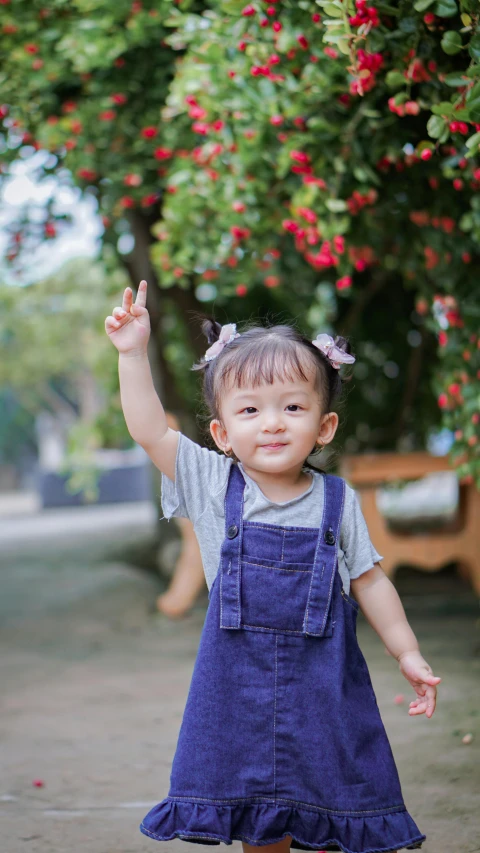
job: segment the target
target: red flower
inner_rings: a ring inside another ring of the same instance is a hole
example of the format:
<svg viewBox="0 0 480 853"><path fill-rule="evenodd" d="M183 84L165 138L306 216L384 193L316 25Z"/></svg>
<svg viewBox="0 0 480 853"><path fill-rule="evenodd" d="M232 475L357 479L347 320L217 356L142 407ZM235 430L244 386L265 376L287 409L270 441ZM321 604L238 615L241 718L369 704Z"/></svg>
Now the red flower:
<svg viewBox="0 0 480 853"><path fill-rule="evenodd" d="M235 289L236 294L240 297L243 297L247 295L248 289L246 285L244 284L238 284Z"/></svg>
<svg viewBox="0 0 480 853"><path fill-rule="evenodd" d="M238 242L243 239L247 239L251 233L250 229L237 226L230 226L230 232L233 236L234 240Z"/></svg>
<svg viewBox="0 0 480 853"><path fill-rule="evenodd" d="M305 207L299 207L298 210L298 214L310 224L315 224L317 221L317 217L314 211L309 208Z"/></svg>
<svg viewBox="0 0 480 853"><path fill-rule="evenodd" d="M273 288L277 287L280 283L280 279L278 276L270 275L272 276L267 276L264 280L265 286L269 288Z"/></svg>
<svg viewBox="0 0 480 853"><path fill-rule="evenodd" d="M131 173L124 176L123 183L127 186L138 187L142 182L142 178L140 174Z"/></svg>
<svg viewBox="0 0 480 853"><path fill-rule="evenodd" d="M51 238L55 237L56 235L56 229L53 223L49 222L48 221L45 225L44 232L46 237Z"/></svg>
<svg viewBox="0 0 480 853"><path fill-rule="evenodd" d="M150 193L150 195L144 195L140 203L143 207L151 207L156 201L158 197L156 193Z"/></svg>
<svg viewBox="0 0 480 853"><path fill-rule="evenodd" d="M96 179L97 174L94 170L86 168L79 168L77 171L77 176L85 180L91 181Z"/></svg>
<svg viewBox="0 0 480 853"><path fill-rule="evenodd" d="M172 149L164 147L157 147L154 152L154 158L161 161L170 159L172 157L173 153Z"/></svg>
<svg viewBox="0 0 480 853"><path fill-rule="evenodd" d="M122 105L126 103L127 101L127 96L122 93L116 93L111 96L111 101L117 105Z"/></svg>
<svg viewBox="0 0 480 853"><path fill-rule="evenodd" d="M292 150L289 157L297 163L303 164L307 164L311 161L309 155L304 152L297 150Z"/></svg>
<svg viewBox="0 0 480 853"><path fill-rule="evenodd" d="M102 112L101 112L98 117L100 121L112 121L116 116L116 112L113 110L106 110Z"/></svg>
<svg viewBox="0 0 480 853"><path fill-rule="evenodd" d="M24 45L24 47L25 51L30 54L37 54L39 51L39 46L34 43L28 43Z"/></svg>
<svg viewBox="0 0 480 853"><path fill-rule="evenodd" d="M253 5L250 4L243 8L241 15L246 17L253 16L255 15L256 11Z"/></svg>
<svg viewBox="0 0 480 853"><path fill-rule="evenodd" d="M133 208L135 205L135 200L130 196L124 196L120 198L120 205L124 208Z"/></svg>
<svg viewBox="0 0 480 853"><path fill-rule="evenodd" d="M204 119L207 115L207 111L203 108L199 106L195 103L191 107L189 111L189 116L194 119Z"/></svg>
<svg viewBox="0 0 480 853"><path fill-rule="evenodd" d="M154 138L157 135L158 131L156 127L152 126L147 126L141 130L141 136L146 139Z"/></svg>
<svg viewBox="0 0 480 853"><path fill-rule="evenodd" d="M352 277L347 275L348 276L344 276L336 281L336 286L337 290L342 290L350 288L352 284Z"/></svg>
<svg viewBox="0 0 480 853"><path fill-rule="evenodd" d="M440 331L438 337L438 342L441 347L445 347L447 345L448 341L448 336L446 332L444 331Z"/></svg>
<svg viewBox="0 0 480 853"><path fill-rule="evenodd" d="M448 408L449 401L448 400L448 396L444 393L443 393L438 396L437 403L438 401L438 406L442 409Z"/></svg>
<svg viewBox="0 0 480 853"><path fill-rule="evenodd" d="M296 40L302 49L307 50L308 50L309 46L309 42L303 34L298 36Z"/></svg>
<svg viewBox="0 0 480 853"><path fill-rule="evenodd" d="M210 127L208 123L197 121L192 124L192 130L196 133L200 135L207 135L209 131Z"/></svg>

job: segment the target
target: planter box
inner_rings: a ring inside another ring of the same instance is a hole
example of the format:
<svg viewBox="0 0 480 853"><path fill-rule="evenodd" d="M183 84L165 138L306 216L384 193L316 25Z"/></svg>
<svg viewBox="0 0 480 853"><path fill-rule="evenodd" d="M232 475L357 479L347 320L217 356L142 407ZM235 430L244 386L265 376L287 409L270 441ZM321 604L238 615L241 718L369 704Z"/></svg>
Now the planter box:
<svg viewBox="0 0 480 853"><path fill-rule="evenodd" d="M97 466L102 469L98 483L99 495L95 503L102 504L153 500L153 482L151 466L147 455L142 448L134 448L130 450L99 450L95 455ZM54 507L91 505L82 494L70 494L66 489L67 477L56 472L39 468L36 474L35 483L43 508Z"/></svg>

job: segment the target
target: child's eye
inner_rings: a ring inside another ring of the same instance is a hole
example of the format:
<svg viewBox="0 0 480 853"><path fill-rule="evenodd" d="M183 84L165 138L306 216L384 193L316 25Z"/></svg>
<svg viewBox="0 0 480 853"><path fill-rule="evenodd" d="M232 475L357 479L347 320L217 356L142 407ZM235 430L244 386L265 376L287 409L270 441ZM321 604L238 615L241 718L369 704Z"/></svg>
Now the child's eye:
<svg viewBox="0 0 480 853"><path fill-rule="evenodd" d="M297 411L301 410L301 407L297 404L291 404L286 407L287 411Z"/></svg>
<svg viewBox="0 0 480 853"><path fill-rule="evenodd" d="M252 414L256 412L258 410L254 407L245 407L242 411L241 413Z"/></svg>

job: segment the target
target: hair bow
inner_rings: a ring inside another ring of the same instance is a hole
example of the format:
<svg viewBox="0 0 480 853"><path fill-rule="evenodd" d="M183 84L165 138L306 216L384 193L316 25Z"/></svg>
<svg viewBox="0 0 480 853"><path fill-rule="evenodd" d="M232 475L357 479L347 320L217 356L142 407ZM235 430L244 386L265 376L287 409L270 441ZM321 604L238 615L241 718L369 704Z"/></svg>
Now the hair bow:
<svg viewBox="0 0 480 853"><path fill-rule="evenodd" d="M236 330L236 324L233 323L222 326L218 340L211 346L207 350L204 357L205 361L210 361L217 357L221 353L225 346L239 336Z"/></svg>
<svg viewBox="0 0 480 853"><path fill-rule="evenodd" d="M355 362L355 357L352 355L347 353L338 347L330 335L324 333L318 335L311 343L324 354L334 369L339 369L342 364L350 364Z"/></svg>

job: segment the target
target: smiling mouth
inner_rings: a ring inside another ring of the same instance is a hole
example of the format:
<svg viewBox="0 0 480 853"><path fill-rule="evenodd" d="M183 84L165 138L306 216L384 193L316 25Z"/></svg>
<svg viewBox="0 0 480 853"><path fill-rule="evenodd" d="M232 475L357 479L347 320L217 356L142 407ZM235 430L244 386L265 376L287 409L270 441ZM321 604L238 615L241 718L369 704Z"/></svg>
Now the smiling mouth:
<svg viewBox="0 0 480 853"><path fill-rule="evenodd" d="M271 443L262 445L260 446L264 449L266 448L271 449L279 449L287 445L284 443L273 442Z"/></svg>

